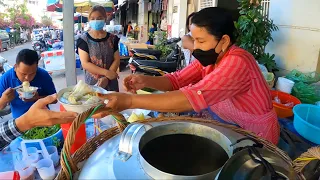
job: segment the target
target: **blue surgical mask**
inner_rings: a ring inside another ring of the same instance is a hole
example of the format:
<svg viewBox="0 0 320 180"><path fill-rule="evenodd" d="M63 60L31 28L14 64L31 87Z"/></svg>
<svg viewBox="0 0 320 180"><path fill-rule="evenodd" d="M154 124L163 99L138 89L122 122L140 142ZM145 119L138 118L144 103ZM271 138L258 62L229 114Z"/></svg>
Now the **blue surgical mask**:
<svg viewBox="0 0 320 180"><path fill-rule="evenodd" d="M97 30L98 32L98 30L102 30L105 24L105 20L90 20L89 22L90 26L93 30Z"/></svg>

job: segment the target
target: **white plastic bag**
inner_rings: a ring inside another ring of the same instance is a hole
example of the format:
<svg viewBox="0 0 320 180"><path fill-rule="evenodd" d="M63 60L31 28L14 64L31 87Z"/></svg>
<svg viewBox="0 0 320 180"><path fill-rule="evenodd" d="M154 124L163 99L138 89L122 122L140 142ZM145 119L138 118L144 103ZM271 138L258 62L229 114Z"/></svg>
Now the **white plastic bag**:
<svg viewBox="0 0 320 180"><path fill-rule="evenodd" d="M258 65L266 81L268 78L268 71L266 67L264 65L260 64L257 62Z"/></svg>

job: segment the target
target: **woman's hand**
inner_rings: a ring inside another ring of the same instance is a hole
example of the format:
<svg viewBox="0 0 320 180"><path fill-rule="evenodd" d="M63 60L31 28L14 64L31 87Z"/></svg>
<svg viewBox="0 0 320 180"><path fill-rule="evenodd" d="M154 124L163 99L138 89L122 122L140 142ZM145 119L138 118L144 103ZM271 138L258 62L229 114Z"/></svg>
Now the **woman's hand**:
<svg viewBox="0 0 320 180"><path fill-rule="evenodd" d="M106 72L104 76L111 80L113 80L119 78L118 74L115 72L110 70L106 70Z"/></svg>
<svg viewBox="0 0 320 180"><path fill-rule="evenodd" d="M57 100L57 98L56 93L55 95L51 95L44 98L40 99L36 102L30 108L25 114L20 117L16 119L16 124L19 130L23 132L28 130L34 127L49 126L51 126L57 124L62 124L71 122L77 117L77 113L71 112L55 112L48 109L47 106Z"/></svg>
<svg viewBox="0 0 320 180"><path fill-rule="evenodd" d="M109 82L109 79L105 77L101 78L100 78L97 83L97 86L104 88L106 88Z"/></svg>
<svg viewBox="0 0 320 180"><path fill-rule="evenodd" d="M145 87L146 87L147 80L146 76L142 75L130 75L124 79L123 85L125 89L127 92L136 93L136 91Z"/></svg>
<svg viewBox="0 0 320 180"><path fill-rule="evenodd" d="M132 96L131 94L121 93L111 93L109 94L98 94L99 98L103 100L103 101L106 100L110 101L106 104L106 107L108 107L118 112L120 112L127 109L130 109L132 105ZM108 115L108 114L102 112L92 116L93 118L98 119L102 118Z"/></svg>

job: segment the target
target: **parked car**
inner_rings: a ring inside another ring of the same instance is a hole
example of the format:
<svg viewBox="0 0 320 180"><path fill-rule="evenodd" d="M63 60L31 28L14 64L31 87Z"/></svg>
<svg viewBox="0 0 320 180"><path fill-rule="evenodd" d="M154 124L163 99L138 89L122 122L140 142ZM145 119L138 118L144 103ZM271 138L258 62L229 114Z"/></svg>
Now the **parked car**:
<svg viewBox="0 0 320 180"><path fill-rule="evenodd" d="M0 39L2 43L2 49L6 49L7 50L9 48L10 42L9 34L4 30L0 30Z"/></svg>

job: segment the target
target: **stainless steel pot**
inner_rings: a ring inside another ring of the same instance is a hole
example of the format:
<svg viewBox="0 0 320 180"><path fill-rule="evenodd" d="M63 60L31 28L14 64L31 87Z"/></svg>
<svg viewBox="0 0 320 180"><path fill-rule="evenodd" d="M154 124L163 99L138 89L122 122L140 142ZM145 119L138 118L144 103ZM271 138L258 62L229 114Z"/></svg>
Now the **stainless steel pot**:
<svg viewBox="0 0 320 180"><path fill-rule="evenodd" d="M213 179L227 160L233 155L233 148L252 145L252 142L248 141L241 142L235 147L229 146L234 142L243 136L229 129L213 125L208 126L196 123L182 122L157 122L148 124L130 124L121 135L118 135L107 141L96 150L87 161L80 172L79 179ZM220 159L225 153L226 159ZM197 167L203 167L202 169Z"/></svg>

